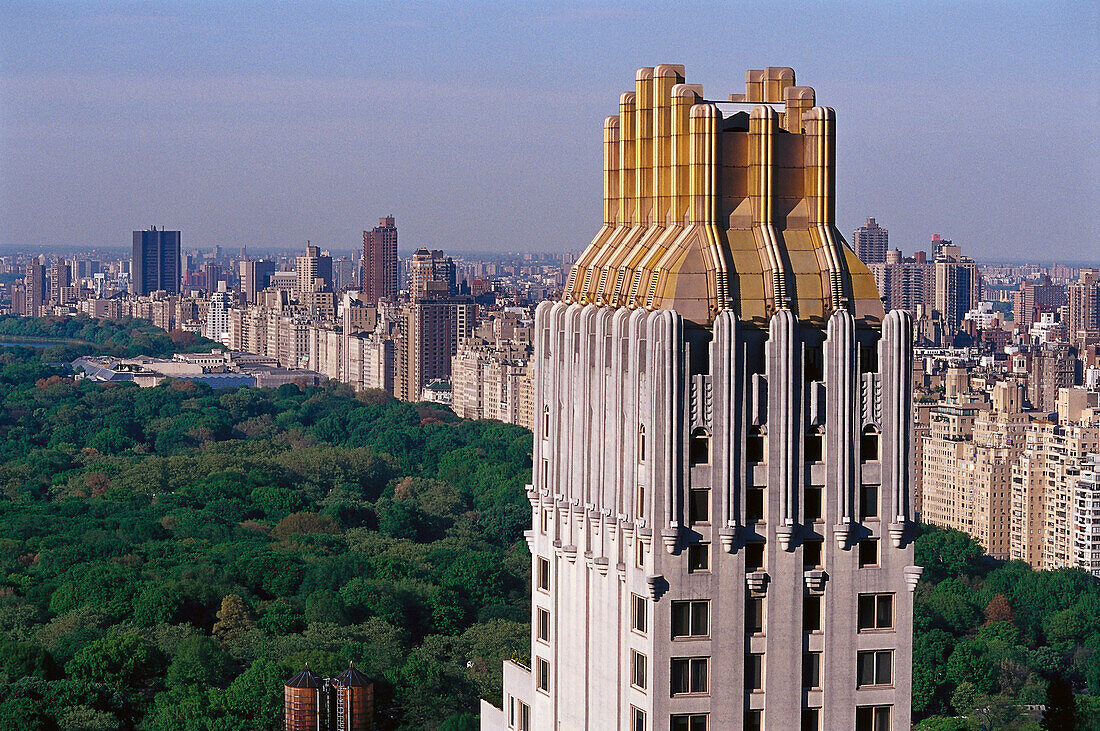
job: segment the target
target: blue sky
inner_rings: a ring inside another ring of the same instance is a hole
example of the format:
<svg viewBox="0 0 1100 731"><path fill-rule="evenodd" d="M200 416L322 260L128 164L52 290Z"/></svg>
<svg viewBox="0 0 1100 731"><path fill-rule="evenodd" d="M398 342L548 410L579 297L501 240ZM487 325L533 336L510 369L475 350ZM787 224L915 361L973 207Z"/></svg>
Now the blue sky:
<svg viewBox="0 0 1100 731"><path fill-rule="evenodd" d="M60 242L98 246L124 245L133 229L155 224L183 230L184 247L296 247L307 240L336 250L351 249L382 214L397 215L403 251L420 245L455 250L575 250L583 247L599 227L602 122L641 65L685 63L689 82L702 83L710 99L742 90L745 69L788 64L838 115L838 222L846 235L869 215L891 230L891 244L911 252L938 232L980 259L1100 262L1100 81L1100 2L1074 3L372 3L0 3L0 244L45 248Z"/></svg>

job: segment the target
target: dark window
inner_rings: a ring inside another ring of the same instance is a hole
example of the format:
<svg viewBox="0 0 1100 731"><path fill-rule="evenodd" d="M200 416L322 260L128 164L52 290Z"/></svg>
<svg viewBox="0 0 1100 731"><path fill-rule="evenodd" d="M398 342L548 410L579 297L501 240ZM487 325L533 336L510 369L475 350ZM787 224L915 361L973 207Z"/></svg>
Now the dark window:
<svg viewBox="0 0 1100 731"><path fill-rule="evenodd" d="M804 511L805 521L809 523L822 520L823 516L822 509L822 488L815 486L805 487L804 496Z"/></svg>
<svg viewBox="0 0 1100 731"><path fill-rule="evenodd" d="M804 708L801 714L801 727L802 731L819 731L820 727L820 709L814 708Z"/></svg>
<svg viewBox="0 0 1100 731"><path fill-rule="evenodd" d="M538 559L538 583L537 585L540 590L549 591L550 585L550 561L544 558L540 557Z"/></svg>
<svg viewBox="0 0 1100 731"><path fill-rule="evenodd" d="M545 591L550 591L550 562L541 556L539 556L539 588Z"/></svg>
<svg viewBox="0 0 1100 731"><path fill-rule="evenodd" d="M676 714L671 716L671 731L708 731L709 727L708 722L708 714Z"/></svg>
<svg viewBox="0 0 1100 731"><path fill-rule="evenodd" d="M536 658L536 686L537 690L548 692L550 683L550 666L549 662L541 658Z"/></svg>
<svg viewBox="0 0 1100 731"><path fill-rule="evenodd" d="M871 517L877 517L879 513L878 503L879 497L879 486L875 484L862 484L860 488L860 516L862 520Z"/></svg>
<svg viewBox="0 0 1100 731"><path fill-rule="evenodd" d="M644 690L647 686L647 656L632 649L631 652L631 684L636 687Z"/></svg>
<svg viewBox="0 0 1100 731"><path fill-rule="evenodd" d="M877 348L875 344L867 344L860 347L860 369L861 373L872 373L878 371L877 356Z"/></svg>
<svg viewBox="0 0 1100 731"><path fill-rule="evenodd" d="M671 610L672 618L672 638L687 637L704 637L709 636L709 600L697 600L695 601L673 601Z"/></svg>
<svg viewBox="0 0 1100 731"><path fill-rule="evenodd" d="M873 426L866 426L861 434L860 451L862 461L875 461L879 460L879 431Z"/></svg>
<svg viewBox="0 0 1100 731"><path fill-rule="evenodd" d="M822 605L820 596L812 595L804 596L803 607L803 632L816 632L821 631L822 627L821 617Z"/></svg>
<svg viewBox="0 0 1100 731"><path fill-rule="evenodd" d="M891 716L892 706L862 706L856 708L856 731L890 731L891 727Z"/></svg>
<svg viewBox="0 0 1100 731"><path fill-rule="evenodd" d="M537 610L538 623L537 621L537 637L540 641L549 642L550 638L550 612L540 606Z"/></svg>
<svg viewBox="0 0 1100 731"><path fill-rule="evenodd" d="M745 663L745 678L746 690L761 690L763 686L763 654L746 654Z"/></svg>
<svg viewBox="0 0 1100 731"><path fill-rule="evenodd" d="M760 521L764 520L764 487L749 487L746 493L746 521Z"/></svg>
<svg viewBox="0 0 1100 731"><path fill-rule="evenodd" d="M709 557L709 544L705 543L699 543L688 546L688 572L705 572L710 570Z"/></svg>
<svg viewBox="0 0 1100 731"><path fill-rule="evenodd" d="M859 541L858 554L859 567L866 567L877 566L879 563L879 540L875 538L869 538Z"/></svg>
<svg viewBox="0 0 1100 731"><path fill-rule="evenodd" d="M822 560L822 541L817 540L807 541L803 544L803 558L804 568L811 569L821 566Z"/></svg>
<svg viewBox="0 0 1100 731"><path fill-rule="evenodd" d="M861 687L876 685L889 685L893 683L892 672L892 650L878 650L876 651L862 651L857 653L857 685Z"/></svg>
<svg viewBox="0 0 1100 731"><path fill-rule="evenodd" d="M745 617L747 634L761 634L764 630L764 598L748 596L746 600L746 608Z"/></svg>
<svg viewBox="0 0 1100 731"><path fill-rule="evenodd" d="M805 439L805 461L810 463L821 462L823 458L824 450L824 433L818 429L807 433Z"/></svg>
<svg viewBox="0 0 1100 731"><path fill-rule="evenodd" d="M890 594L861 594L858 599L858 630L889 629L893 628L893 604L894 596Z"/></svg>
<svg viewBox="0 0 1100 731"><path fill-rule="evenodd" d="M764 560L764 543L749 543L745 545L745 553L746 571L751 572L763 568Z"/></svg>
<svg viewBox="0 0 1100 731"><path fill-rule="evenodd" d="M819 381L823 380L823 354L821 346L812 346L806 345L804 352L804 379L806 382Z"/></svg>
<svg viewBox="0 0 1100 731"><path fill-rule="evenodd" d="M710 523L710 500L711 490L704 488L694 488L690 490L689 505L689 522L694 523Z"/></svg>
<svg viewBox="0 0 1100 731"><path fill-rule="evenodd" d="M746 458L749 463L761 463L765 461L765 436L762 432L759 427L752 427L746 437Z"/></svg>
<svg viewBox="0 0 1100 731"><path fill-rule="evenodd" d="M645 462L646 458L646 437L644 424L639 427L638 438L638 462Z"/></svg>
<svg viewBox="0 0 1100 731"><path fill-rule="evenodd" d="M803 655L802 680L802 684L804 688L812 689L820 687L821 653L817 652L805 652Z"/></svg>
<svg viewBox="0 0 1100 731"><path fill-rule="evenodd" d="M759 710L746 710L744 718L744 731L763 731L762 718L762 712Z"/></svg>
<svg viewBox="0 0 1100 731"><path fill-rule="evenodd" d="M632 706L632 720L631 731L646 731L646 713L640 709Z"/></svg>
<svg viewBox="0 0 1100 731"><path fill-rule="evenodd" d="M671 663L671 691L672 695L692 693L707 693L709 686L709 658L703 657L695 657L691 658L672 658Z"/></svg>
<svg viewBox="0 0 1100 731"><path fill-rule="evenodd" d="M648 620L647 604L645 598L636 594L632 594L632 629L643 633L647 632L647 618Z"/></svg>
<svg viewBox="0 0 1100 731"><path fill-rule="evenodd" d="M689 453L690 465L704 465L710 463L710 437L704 430L698 430L691 435Z"/></svg>

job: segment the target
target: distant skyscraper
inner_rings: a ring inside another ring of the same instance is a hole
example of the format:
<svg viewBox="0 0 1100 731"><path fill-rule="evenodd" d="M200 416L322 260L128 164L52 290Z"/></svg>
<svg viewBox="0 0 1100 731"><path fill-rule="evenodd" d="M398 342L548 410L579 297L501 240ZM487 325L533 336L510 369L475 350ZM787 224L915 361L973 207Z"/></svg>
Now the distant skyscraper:
<svg viewBox="0 0 1100 731"><path fill-rule="evenodd" d="M334 288L332 278L332 256L323 255L319 247L307 244L305 255L296 257L297 287L299 294L324 290L332 292Z"/></svg>
<svg viewBox="0 0 1100 731"><path fill-rule="evenodd" d="M857 256L867 265L884 262L886 258L886 253L889 247L888 238L888 230L879 226L874 218L870 217L865 225L856 229L853 234L853 247Z"/></svg>
<svg viewBox="0 0 1100 731"><path fill-rule="evenodd" d="M179 294L182 274L181 267L180 232L160 230L153 226L150 230L133 231L132 281L134 294L143 295L160 290L173 294Z"/></svg>
<svg viewBox="0 0 1100 731"><path fill-rule="evenodd" d="M27 265L24 281L24 313L29 316L37 317L41 315L41 308L45 304L48 295L46 271L46 267L40 257Z"/></svg>
<svg viewBox="0 0 1100 731"><path fill-rule="evenodd" d="M913 319L905 312L885 313L870 271L847 247L835 224L835 115L785 67L748 72L745 93L706 102L699 85L686 84L682 65L639 69L633 90L620 97L619 115L605 120L604 225L571 271L561 302L541 303L535 314L533 476L528 492L534 522L526 537L532 555L530 664L504 663L502 711L482 703L481 729L581 730L905 729L910 726L912 598L921 570L914 564L911 476Z"/></svg>
<svg viewBox="0 0 1100 731"><path fill-rule="evenodd" d="M456 294L456 268L452 258L443 256L443 251L419 248L408 263L410 276L410 296L415 299L430 296L444 296Z"/></svg>
<svg viewBox="0 0 1100 731"><path fill-rule="evenodd" d="M364 300L368 302L375 302L382 298L394 300L399 290L397 250L398 232L395 223L395 217L391 216L380 218L379 225L370 231L363 231L363 252L362 265L363 269L361 286Z"/></svg>
<svg viewBox="0 0 1100 731"><path fill-rule="evenodd" d="M255 304L258 292L269 286L270 280L275 271L275 263L271 261L258 260L240 262L240 275L242 295L246 304Z"/></svg>
<svg viewBox="0 0 1100 731"><path fill-rule="evenodd" d="M69 265L64 259L59 259L50 265L48 272L49 276L49 303L53 305L64 303L65 294L64 290L70 287L72 283L71 270Z"/></svg>
<svg viewBox="0 0 1100 731"><path fill-rule="evenodd" d="M974 260L962 255L959 247L951 245L950 241L934 241L934 246L937 250L935 258L935 309L942 314L949 335L953 335L960 325L966 312L975 308L980 298L980 279Z"/></svg>

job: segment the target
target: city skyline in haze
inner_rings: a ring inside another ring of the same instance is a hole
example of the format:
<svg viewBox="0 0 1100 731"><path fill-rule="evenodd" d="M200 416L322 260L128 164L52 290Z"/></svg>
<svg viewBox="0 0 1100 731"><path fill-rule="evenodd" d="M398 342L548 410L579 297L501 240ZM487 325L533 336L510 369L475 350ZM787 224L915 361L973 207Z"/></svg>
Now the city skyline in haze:
<svg viewBox="0 0 1100 731"><path fill-rule="evenodd" d="M440 5L267 4L6 3L0 11L0 246L30 248L59 244L122 248L133 230L155 221L183 232L183 248L291 249L308 240L334 251L350 251L379 217L393 213L401 224L401 252L421 246L466 252L582 250L598 228L602 122L625 77L641 66L682 62L710 100L743 90L744 70L759 62L792 67L838 117L838 225L846 238L871 215L890 231L891 248L927 249L931 233L941 233L979 260L1086 262L1097 259L1100 229L1090 213L1100 205L1100 179L1088 151L1097 149L1099 6L1049 3L934 3L914 10L898 4L599 4Z"/></svg>

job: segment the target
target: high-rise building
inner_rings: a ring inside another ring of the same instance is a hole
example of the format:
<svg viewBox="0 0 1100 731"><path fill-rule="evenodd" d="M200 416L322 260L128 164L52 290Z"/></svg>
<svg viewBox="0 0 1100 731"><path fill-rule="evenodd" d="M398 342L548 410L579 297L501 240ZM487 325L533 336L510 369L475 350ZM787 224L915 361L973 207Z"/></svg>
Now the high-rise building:
<svg viewBox="0 0 1100 731"><path fill-rule="evenodd" d="M415 299L424 297L456 295L456 267L452 257L444 257L442 250L430 250L420 247L409 262L410 286L410 296Z"/></svg>
<svg viewBox="0 0 1100 731"><path fill-rule="evenodd" d="M65 290L70 287L72 283L71 270L69 265L64 259L57 259L54 263L49 266L48 274L49 280L49 303L52 305L63 304L65 300Z"/></svg>
<svg viewBox="0 0 1100 731"><path fill-rule="evenodd" d="M170 294L179 294L182 276L181 269L180 231L158 230L155 226L148 230L133 232L132 285L133 294L146 295L158 290L162 290Z"/></svg>
<svg viewBox="0 0 1100 731"><path fill-rule="evenodd" d="M450 378L453 357L457 351L458 342L471 334L477 307L470 298L418 298L401 306L398 323L398 332L395 345L394 392L397 398L408 401L419 401L424 388L430 381Z"/></svg>
<svg viewBox="0 0 1100 731"><path fill-rule="evenodd" d="M949 242L939 241L935 258L935 309L942 314L946 327L951 335L959 328L966 313L975 308L980 298L980 280L975 263L970 257L963 256L959 247L952 246Z"/></svg>
<svg viewBox="0 0 1100 731"><path fill-rule="evenodd" d="M920 306L931 312L935 302L935 268L933 263L928 261L926 252L916 252L912 258L902 257L900 250L887 250L884 262L868 265L874 275L886 310L903 309L916 316Z"/></svg>
<svg viewBox="0 0 1100 731"><path fill-rule="evenodd" d="M1050 413L1056 409L1058 393L1060 389L1072 387L1075 383L1078 362L1075 354L1069 345L1055 342L1042 344L1032 353L1028 384L1028 398L1034 408L1042 412Z"/></svg>
<svg viewBox="0 0 1100 731"><path fill-rule="evenodd" d="M874 217L867 219L865 225L857 228L853 233L853 248L856 254L867 265L885 262L889 247L888 240L888 230L878 225Z"/></svg>
<svg viewBox="0 0 1100 731"><path fill-rule="evenodd" d="M28 316L37 317L41 315L42 306L46 303L48 294L46 273L47 269L40 256L27 265L24 280L24 293L25 301L23 312Z"/></svg>
<svg viewBox="0 0 1100 731"><path fill-rule="evenodd" d="M1100 268L1084 268L1080 270L1079 279L1066 287L1066 332L1070 342L1080 342L1089 337L1096 338L1100 330Z"/></svg>
<svg viewBox="0 0 1100 731"><path fill-rule="evenodd" d="M1054 312L1066 302L1066 286L1053 284L1048 276L1044 275L1039 282L1025 281L1013 295L1013 308L1014 326L1023 333L1027 332L1030 325L1038 320L1040 313Z"/></svg>
<svg viewBox="0 0 1100 731"><path fill-rule="evenodd" d="M257 261L240 261L240 273L241 289L245 304L255 304L257 300L257 293L269 286L271 278L275 271L275 262L257 259Z"/></svg>
<svg viewBox="0 0 1100 731"><path fill-rule="evenodd" d="M297 289L299 296L309 292L324 291L330 292L334 291L332 276L332 258L327 253L323 253L319 247L307 244L305 255L296 257Z"/></svg>
<svg viewBox="0 0 1100 731"><path fill-rule="evenodd" d="M580 729L886 729L910 726L912 595L921 570L914 565L910 492L912 409L912 318L902 311L885 314L872 275L847 246L835 225L835 115L785 67L748 72L746 93L706 102L699 85L686 84L682 65L639 69L634 86L604 125L604 225L571 271L561 302L540 303L534 325L534 467L531 487L532 627L530 663L505 662L502 711L482 703L481 728Z"/></svg>
<svg viewBox="0 0 1100 731"><path fill-rule="evenodd" d="M395 300L399 289L397 249L398 235L395 219L392 215L378 219L380 224L370 231L363 231L363 248L361 286L365 301L374 303L381 299Z"/></svg>

